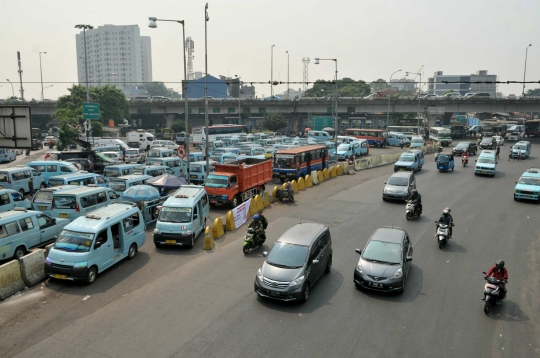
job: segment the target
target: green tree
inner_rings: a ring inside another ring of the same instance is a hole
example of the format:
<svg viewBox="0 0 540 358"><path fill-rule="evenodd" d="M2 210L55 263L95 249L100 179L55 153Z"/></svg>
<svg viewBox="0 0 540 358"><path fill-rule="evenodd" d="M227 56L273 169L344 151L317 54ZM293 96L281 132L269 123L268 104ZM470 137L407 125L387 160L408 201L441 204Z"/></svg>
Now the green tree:
<svg viewBox="0 0 540 358"><path fill-rule="evenodd" d="M355 81L350 78L344 78L337 81L337 93L342 97L362 97L368 95L370 92L370 86L363 81ZM335 93L335 86L333 81L317 80L313 85L313 87L307 90L304 95L306 97L321 97L331 93Z"/></svg>
<svg viewBox="0 0 540 358"><path fill-rule="evenodd" d="M371 88L373 92L382 91L386 88L388 84L387 83L384 79L379 79L377 80L372 82L371 84Z"/></svg>
<svg viewBox="0 0 540 358"><path fill-rule="evenodd" d="M263 123L264 128L273 131L283 128L287 126L287 119L280 113L269 113L264 116Z"/></svg>
<svg viewBox="0 0 540 358"><path fill-rule="evenodd" d="M526 95L527 96L540 96L540 88L535 88L537 89L533 89L527 90Z"/></svg>
<svg viewBox="0 0 540 358"><path fill-rule="evenodd" d="M53 115L58 121L60 125L59 128L59 140L57 144L57 150L66 150L70 143L70 139L77 138L80 132L77 126L79 124L76 113L70 109L57 109Z"/></svg>
<svg viewBox="0 0 540 358"><path fill-rule="evenodd" d="M91 122L92 128L92 133L87 136L99 137L102 137L103 135L103 125L101 121L94 120Z"/></svg>
<svg viewBox="0 0 540 358"><path fill-rule="evenodd" d="M448 93L452 93L455 91L452 89L450 89L446 91L443 93L443 95Z"/></svg>
<svg viewBox="0 0 540 358"><path fill-rule="evenodd" d="M173 133L184 132L185 132L185 120L183 119L178 119L173 122L171 129ZM189 130L191 131L191 126L189 126Z"/></svg>
<svg viewBox="0 0 540 358"><path fill-rule="evenodd" d="M155 81L150 83L146 83L142 86L138 87L144 89L147 91L147 95L150 96L160 96L171 97L178 96L178 92L171 90L165 86L164 82Z"/></svg>

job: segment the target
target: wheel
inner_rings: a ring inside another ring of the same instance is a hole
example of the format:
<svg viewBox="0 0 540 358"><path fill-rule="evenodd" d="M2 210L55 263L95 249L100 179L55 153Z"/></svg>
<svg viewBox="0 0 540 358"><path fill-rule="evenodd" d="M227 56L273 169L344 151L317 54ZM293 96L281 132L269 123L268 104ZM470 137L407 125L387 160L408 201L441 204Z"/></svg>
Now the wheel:
<svg viewBox="0 0 540 358"><path fill-rule="evenodd" d="M97 270L95 266L93 266L88 270L86 275L86 279L85 283L88 285L94 283L97 277Z"/></svg>
<svg viewBox="0 0 540 358"><path fill-rule="evenodd" d="M21 258L26 254L26 250L24 246L20 246L19 248L18 246L14 253L14 258L18 259L17 260Z"/></svg>
<svg viewBox="0 0 540 358"><path fill-rule="evenodd" d="M20 195L23 196L24 196L25 192L24 193L24 189L21 188L19 191Z"/></svg>
<svg viewBox="0 0 540 358"><path fill-rule="evenodd" d="M487 315L489 315L491 309L491 305L489 301L486 301L484 305L484 313Z"/></svg>
<svg viewBox="0 0 540 358"><path fill-rule="evenodd" d="M305 302L309 299L310 289L310 285L308 281L306 284L305 290L304 288L303 294L301 300L301 302Z"/></svg>
<svg viewBox="0 0 540 358"><path fill-rule="evenodd" d="M238 196L234 196L231 203L232 208L234 208L238 206Z"/></svg>
<svg viewBox="0 0 540 358"><path fill-rule="evenodd" d="M327 273L329 273L331 271L332 261L332 254L329 258L324 272Z"/></svg>
<svg viewBox="0 0 540 358"><path fill-rule="evenodd" d="M285 182L285 178L280 178L281 185L282 184Z"/></svg>
<svg viewBox="0 0 540 358"><path fill-rule="evenodd" d="M386 202L388 199L384 197L381 199Z"/></svg>
<svg viewBox="0 0 540 358"><path fill-rule="evenodd" d="M264 197L265 191L264 187L261 186L259 189L259 195L262 197Z"/></svg>
<svg viewBox="0 0 540 358"><path fill-rule="evenodd" d="M214 203L210 203L210 205L211 207L215 207L217 205Z"/></svg>
<svg viewBox="0 0 540 358"><path fill-rule="evenodd" d="M45 184L46 183L41 183L40 188L40 189L44 189L46 187Z"/></svg>
<svg viewBox="0 0 540 358"><path fill-rule="evenodd" d="M517 197L514 195L514 201L518 201Z"/></svg>
<svg viewBox="0 0 540 358"><path fill-rule="evenodd" d="M194 247L195 235L196 234L192 234L191 236L191 240L189 245L188 246L189 249L192 249Z"/></svg>
<svg viewBox="0 0 540 358"><path fill-rule="evenodd" d="M398 172L398 169L394 169L394 172Z"/></svg>
<svg viewBox="0 0 540 358"><path fill-rule="evenodd" d="M242 250L245 256L246 255L248 254L250 249L250 245L244 245Z"/></svg>
<svg viewBox="0 0 540 358"><path fill-rule="evenodd" d="M160 248L160 245L158 243L154 243L156 248Z"/></svg>
<svg viewBox="0 0 540 358"><path fill-rule="evenodd" d="M419 167L419 171L421 171L423 167L421 164Z"/></svg>
<svg viewBox="0 0 540 358"><path fill-rule="evenodd" d="M454 171L454 167L450 168L453 170L451 171Z"/></svg>
<svg viewBox="0 0 540 358"><path fill-rule="evenodd" d="M129 248L128 254L127 258L129 259L133 259L135 256L137 252L137 245L133 243Z"/></svg>
<svg viewBox="0 0 540 358"><path fill-rule="evenodd" d="M411 213L407 212L409 213L406 213L406 218L408 222L410 220L412 216Z"/></svg>
<svg viewBox="0 0 540 358"><path fill-rule="evenodd" d="M442 172L441 168L439 171L440 172Z"/></svg>
<svg viewBox="0 0 540 358"><path fill-rule="evenodd" d="M443 245L444 246L442 242L440 242L439 245L439 249L442 249Z"/></svg>

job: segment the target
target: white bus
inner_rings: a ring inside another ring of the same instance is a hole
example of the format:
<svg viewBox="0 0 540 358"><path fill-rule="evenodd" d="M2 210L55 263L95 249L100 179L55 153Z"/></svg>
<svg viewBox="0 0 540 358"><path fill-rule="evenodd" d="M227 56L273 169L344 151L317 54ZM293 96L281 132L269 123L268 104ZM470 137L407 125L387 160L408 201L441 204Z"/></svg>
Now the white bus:
<svg viewBox="0 0 540 358"><path fill-rule="evenodd" d="M392 132L401 133L411 140L413 136L423 136L424 132L424 128L415 126L388 126L387 129L388 132Z"/></svg>
<svg viewBox="0 0 540 358"><path fill-rule="evenodd" d="M209 126L209 141L214 141L216 136L238 136L241 134L247 134L248 132L246 126L242 125L223 124L221 125L217 125ZM202 141L206 141L206 127L195 127L193 130L193 136L192 134L193 142L193 146L198 146Z"/></svg>
<svg viewBox="0 0 540 358"><path fill-rule="evenodd" d="M447 146L451 144L452 142L451 130L447 128L439 127L433 127L429 129L429 139L432 141L437 142L441 144L441 146Z"/></svg>

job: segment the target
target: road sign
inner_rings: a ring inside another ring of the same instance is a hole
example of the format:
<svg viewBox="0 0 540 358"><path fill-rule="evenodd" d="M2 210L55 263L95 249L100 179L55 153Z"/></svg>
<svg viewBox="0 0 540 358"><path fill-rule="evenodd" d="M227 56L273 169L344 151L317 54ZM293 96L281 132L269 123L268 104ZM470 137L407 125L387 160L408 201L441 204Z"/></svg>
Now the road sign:
<svg viewBox="0 0 540 358"><path fill-rule="evenodd" d="M99 120L100 118L100 111L99 104L97 103L84 103L83 106L83 117L84 119L95 120Z"/></svg>
<svg viewBox="0 0 540 358"><path fill-rule="evenodd" d="M430 106L427 110L428 114L444 114L445 112L445 107L441 107Z"/></svg>
<svg viewBox="0 0 540 358"><path fill-rule="evenodd" d="M0 148L32 149L32 126L30 106L22 105L0 105Z"/></svg>
<svg viewBox="0 0 540 358"><path fill-rule="evenodd" d="M313 116L312 119L312 125L311 129L314 130L321 130L326 127L332 127L333 129L333 117L331 116Z"/></svg>

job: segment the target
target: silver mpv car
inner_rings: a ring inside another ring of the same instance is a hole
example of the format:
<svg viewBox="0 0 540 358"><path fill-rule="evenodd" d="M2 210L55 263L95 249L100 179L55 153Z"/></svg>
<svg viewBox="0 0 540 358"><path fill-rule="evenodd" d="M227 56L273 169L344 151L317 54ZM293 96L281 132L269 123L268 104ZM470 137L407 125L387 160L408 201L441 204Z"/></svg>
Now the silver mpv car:
<svg viewBox="0 0 540 358"><path fill-rule="evenodd" d="M329 228L325 224L309 223L300 223L288 229L274 245L269 253L262 253L267 258L257 273L254 284L255 292L261 297L287 301L297 300L304 302L308 300L311 288L324 272L330 272L332 261L332 246Z"/></svg>

